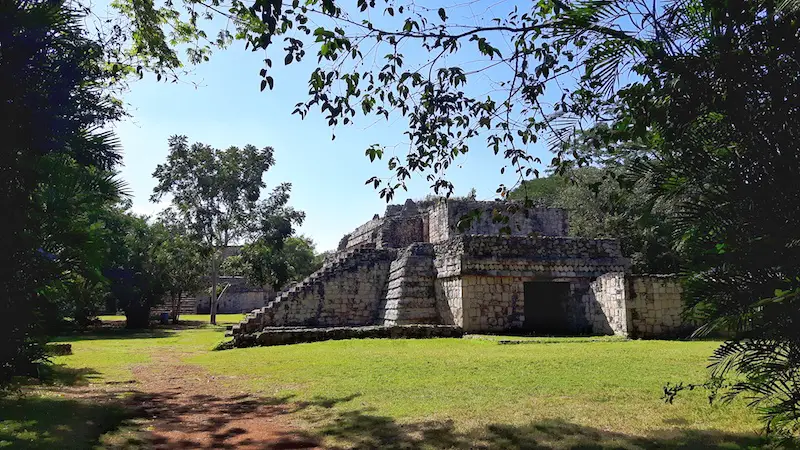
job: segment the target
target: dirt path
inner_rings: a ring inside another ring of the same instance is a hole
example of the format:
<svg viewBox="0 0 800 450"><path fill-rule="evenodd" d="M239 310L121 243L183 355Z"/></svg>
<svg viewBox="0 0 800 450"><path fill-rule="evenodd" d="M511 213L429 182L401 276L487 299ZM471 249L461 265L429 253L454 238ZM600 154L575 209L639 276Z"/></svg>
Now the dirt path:
<svg viewBox="0 0 800 450"><path fill-rule="evenodd" d="M248 395L235 395L218 379L196 366L181 364L176 356L153 355L153 362L133 368L134 378L137 382L136 391L126 402L135 409L138 415L151 421L146 440L156 449L217 449L222 448L249 449L305 449L318 448L318 441L292 426L287 415L291 409L287 405Z"/></svg>

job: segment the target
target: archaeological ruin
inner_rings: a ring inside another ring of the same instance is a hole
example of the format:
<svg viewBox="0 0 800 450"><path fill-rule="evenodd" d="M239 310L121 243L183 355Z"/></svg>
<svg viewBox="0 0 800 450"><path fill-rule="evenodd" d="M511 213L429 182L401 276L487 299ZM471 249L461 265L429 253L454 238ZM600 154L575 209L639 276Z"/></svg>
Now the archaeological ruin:
<svg viewBox="0 0 800 450"><path fill-rule="evenodd" d="M454 328L467 333L514 332L536 335L618 335L639 338L675 337L687 331L681 319L681 287L671 276L630 274L630 261L621 254L618 240L568 237L568 217L564 210L552 208L524 208L518 203L443 200L388 206L383 218L377 215L342 239L337 252L315 273L276 296L263 307L253 310L241 323L232 327L233 345L269 344L285 338L286 330L352 327L372 327L378 335L392 329L441 329L449 336Z"/></svg>

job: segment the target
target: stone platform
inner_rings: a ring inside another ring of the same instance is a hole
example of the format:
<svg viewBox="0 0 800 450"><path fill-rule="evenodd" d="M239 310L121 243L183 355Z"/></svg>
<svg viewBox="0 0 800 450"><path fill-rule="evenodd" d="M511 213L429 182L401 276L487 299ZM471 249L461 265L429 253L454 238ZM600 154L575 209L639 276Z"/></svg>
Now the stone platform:
<svg viewBox="0 0 800 450"><path fill-rule="evenodd" d="M447 325L428 325L421 324L415 325L344 327L315 328L299 327L269 327L248 335L237 335L232 342L232 347L268 346L283 345L332 340L376 338L403 339L437 338L461 338L464 333L460 327Z"/></svg>

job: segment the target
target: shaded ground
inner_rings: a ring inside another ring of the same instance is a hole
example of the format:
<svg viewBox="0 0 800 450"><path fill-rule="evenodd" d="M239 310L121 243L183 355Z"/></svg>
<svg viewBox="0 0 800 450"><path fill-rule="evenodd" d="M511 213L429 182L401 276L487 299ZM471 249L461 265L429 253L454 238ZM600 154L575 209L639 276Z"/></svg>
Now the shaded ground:
<svg viewBox="0 0 800 450"><path fill-rule="evenodd" d="M152 431L145 437L145 441L155 449L193 448L292 449L315 448L319 442L294 428L286 415L291 412L285 399L265 399L241 394L232 396L215 378L196 366L174 364L174 354L169 357L159 356L153 364L137 367L134 371L135 378L141 387L140 391L131 396L125 403L136 411L137 416L150 418Z"/></svg>
<svg viewBox="0 0 800 450"><path fill-rule="evenodd" d="M150 351L148 363L133 365L131 379L104 381L99 371L89 368L73 368L60 365L53 366L45 383L25 387L22 392L0 399L0 448L29 449L86 449L95 447L113 449L204 449L209 448L264 449L304 449L317 447L318 439L310 437L291 424L288 418L291 406L283 399L267 399L232 393L200 367L180 363L180 354L156 348ZM83 340L158 339L172 337L177 331L205 326L201 323L185 322L177 326L160 327L143 332L125 330L112 321L77 338Z"/></svg>
<svg viewBox="0 0 800 450"><path fill-rule="evenodd" d="M199 366L180 362L193 353L192 347L168 346L157 342L179 338L184 331L158 329L144 334L119 331L118 335L106 330L91 339L111 339L127 336L146 341L147 359L131 364L131 374L110 378L91 368L59 367L51 378L55 386L40 386L26 395L0 400L0 448L40 449L63 448L154 449L211 448L261 449L317 448L402 449L444 448L553 449L658 449L701 448L720 449L763 448L765 441L753 434L740 434L711 431L653 430L644 437L604 430L563 420L537 420L524 425L511 425L493 417L497 422L467 430L450 420L399 420L381 413L361 393L318 395L302 398L293 396L261 397L246 394L225 376L216 376ZM240 358L254 357L257 353L245 353ZM259 360L249 362L254 365L267 363Z"/></svg>
<svg viewBox="0 0 800 450"><path fill-rule="evenodd" d="M332 410L319 428L307 431L292 425L291 415L311 405L293 402L289 399L259 399L247 396L220 396L198 393L201 383L182 384L183 377L169 381L144 382L141 391L132 391L121 399L110 401L109 396L78 389L66 393L71 399L36 398L29 396L22 400L0 402L4 420L26 414L25 421L42 420L36 425L41 438L32 441L17 439L0 432L0 442L13 449L80 449L85 448L132 449L148 448L159 449L309 449L313 448L402 449L454 448L523 449L709 449L763 448L765 442L757 437L713 432L658 432L646 438L605 431L557 420L538 422L527 426L491 425L482 430L460 433L450 423L434 422L399 423L388 417L370 414L368 410L337 413ZM350 399L321 399L314 402L314 406L331 408L338 402Z"/></svg>

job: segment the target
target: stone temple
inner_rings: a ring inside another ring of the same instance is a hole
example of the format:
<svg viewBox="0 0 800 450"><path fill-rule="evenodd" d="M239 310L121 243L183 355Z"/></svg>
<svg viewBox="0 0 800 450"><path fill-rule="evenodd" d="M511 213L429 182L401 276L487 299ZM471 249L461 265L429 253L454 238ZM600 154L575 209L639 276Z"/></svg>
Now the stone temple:
<svg viewBox="0 0 800 450"><path fill-rule="evenodd" d="M389 205L383 217L377 216L343 237L336 254L328 259L320 270L280 293L263 307L255 310L230 331L235 343L254 340L262 332L303 328L387 326L422 324L449 326L468 333L515 332L536 335L619 335L640 338L672 337L684 333L680 285L670 276L630 274L630 261L621 254L619 242L613 239L591 239L568 236L568 217L564 210L552 208L525 208L518 203L444 200ZM458 224L465 216L474 217L467 228Z"/></svg>

